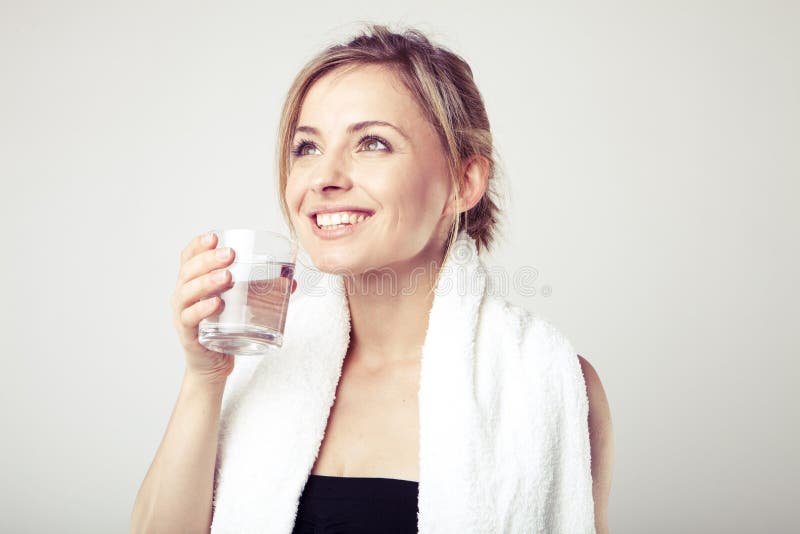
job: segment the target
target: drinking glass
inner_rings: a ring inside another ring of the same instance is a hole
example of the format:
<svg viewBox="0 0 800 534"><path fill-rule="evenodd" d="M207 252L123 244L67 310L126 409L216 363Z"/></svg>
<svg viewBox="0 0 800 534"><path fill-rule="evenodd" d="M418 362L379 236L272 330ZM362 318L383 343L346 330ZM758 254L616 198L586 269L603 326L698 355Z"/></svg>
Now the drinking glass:
<svg viewBox="0 0 800 534"><path fill-rule="evenodd" d="M228 268L232 275L232 287L219 295L225 304L219 312L202 320L199 325L198 342L207 348L218 352L242 355L265 355L282 346L284 329L295 266L297 250L297 242L275 232L251 229L229 229L225 230L214 230L218 237L218 248L229 247L235 251L234 261Z"/></svg>

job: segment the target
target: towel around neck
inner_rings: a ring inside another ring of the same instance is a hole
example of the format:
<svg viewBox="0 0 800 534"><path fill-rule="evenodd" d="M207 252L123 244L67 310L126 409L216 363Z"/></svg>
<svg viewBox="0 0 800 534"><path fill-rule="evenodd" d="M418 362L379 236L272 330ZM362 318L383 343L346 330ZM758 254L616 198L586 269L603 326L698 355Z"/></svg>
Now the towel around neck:
<svg viewBox="0 0 800 534"><path fill-rule="evenodd" d="M418 529L422 534L522 532L583 534L595 532L588 427L588 400L579 362L570 342L549 322L505 300L493 285L472 238L462 230L445 260L435 293L421 355L419 399L419 466ZM283 348L267 357L238 356L223 397L214 485L213 533L291 533L300 496L321 446L350 338L349 310L341 276L318 272L315 283L292 296L287 316Z"/></svg>

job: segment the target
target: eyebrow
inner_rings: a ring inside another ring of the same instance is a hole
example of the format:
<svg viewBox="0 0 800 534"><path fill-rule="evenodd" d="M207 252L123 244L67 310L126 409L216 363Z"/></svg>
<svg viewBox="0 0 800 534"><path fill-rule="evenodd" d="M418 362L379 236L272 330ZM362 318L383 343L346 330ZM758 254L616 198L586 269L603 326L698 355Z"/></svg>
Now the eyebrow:
<svg viewBox="0 0 800 534"><path fill-rule="evenodd" d="M375 120L368 120L351 124L346 130L348 134L356 133L369 127L378 126L385 126L393 129L406 139L409 140L409 136L399 127L385 121ZM304 125L302 125L295 128L295 134L301 132L319 136L319 132L315 127Z"/></svg>

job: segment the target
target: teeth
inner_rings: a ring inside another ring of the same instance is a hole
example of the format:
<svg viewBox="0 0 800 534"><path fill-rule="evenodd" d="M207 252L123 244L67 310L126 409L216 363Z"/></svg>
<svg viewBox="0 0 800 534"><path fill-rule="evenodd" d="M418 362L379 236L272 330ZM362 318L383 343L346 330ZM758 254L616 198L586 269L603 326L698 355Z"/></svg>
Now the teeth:
<svg viewBox="0 0 800 534"><path fill-rule="evenodd" d="M316 219L318 227L322 228L331 229L350 224L357 224L371 217L362 213L346 212L337 213L317 214Z"/></svg>

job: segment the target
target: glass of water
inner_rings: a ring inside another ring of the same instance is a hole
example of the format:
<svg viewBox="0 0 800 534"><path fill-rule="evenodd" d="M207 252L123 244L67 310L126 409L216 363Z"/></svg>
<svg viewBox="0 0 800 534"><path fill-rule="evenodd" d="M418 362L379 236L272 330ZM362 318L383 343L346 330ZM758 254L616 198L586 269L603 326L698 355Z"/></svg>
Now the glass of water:
<svg viewBox="0 0 800 534"><path fill-rule="evenodd" d="M220 312L204 319L199 323L198 342L207 348L219 352L240 355L264 355L282 346L284 328L294 273L297 250L296 241L274 232L250 229L230 229L226 230L214 230L218 237L218 248L231 247L235 254L234 261L228 268L232 275L232 287L219 295L224 302Z"/></svg>

